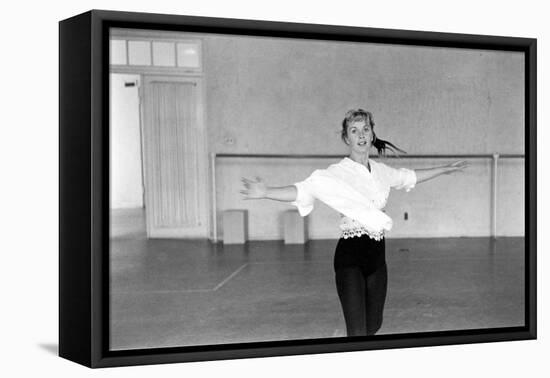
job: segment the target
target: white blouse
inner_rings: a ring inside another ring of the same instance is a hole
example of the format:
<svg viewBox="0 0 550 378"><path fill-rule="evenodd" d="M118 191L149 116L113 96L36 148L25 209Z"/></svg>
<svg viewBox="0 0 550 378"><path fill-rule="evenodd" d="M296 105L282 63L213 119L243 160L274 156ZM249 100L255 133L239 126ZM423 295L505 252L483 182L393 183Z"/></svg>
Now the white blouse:
<svg viewBox="0 0 550 378"><path fill-rule="evenodd" d="M366 234L374 239L379 240L384 236L384 232L391 230L393 222L382 210L386 204L391 188L410 190L415 186L417 178L414 170L404 168L396 169L379 162L369 160L371 171L365 166L346 157L338 163L330 165L329 168L316 170L305 180L294 184L297 189L297 198L292 204L296 206L301 216L306 216L313 210L315 199L320 200L341 214L342 218L340 224L343 239Z"/></svg>

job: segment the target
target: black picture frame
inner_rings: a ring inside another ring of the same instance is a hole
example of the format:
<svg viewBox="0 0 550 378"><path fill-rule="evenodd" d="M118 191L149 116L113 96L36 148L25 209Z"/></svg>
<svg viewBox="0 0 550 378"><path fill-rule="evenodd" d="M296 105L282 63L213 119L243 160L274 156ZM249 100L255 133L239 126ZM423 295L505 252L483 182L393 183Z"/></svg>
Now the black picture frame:
<svg viewBox="0 0 550 378"><path fill-rule="evenodd" d="M396 30L303 24L93 10L62 21L59 25L59 83L60 171L59 285L59 356L92 368L131 365L304 354L394 348L535 339L537 334L536 303L536 78L537 50L536 39ZM526 325L522 327L385 335L355 339L342 338L286 341L112 351L108 349L109 241L109 152L108 148L109 102L109 31L112 27L279 37L446 47L515 51L525 53L525 251L525 313Z"/></svg>

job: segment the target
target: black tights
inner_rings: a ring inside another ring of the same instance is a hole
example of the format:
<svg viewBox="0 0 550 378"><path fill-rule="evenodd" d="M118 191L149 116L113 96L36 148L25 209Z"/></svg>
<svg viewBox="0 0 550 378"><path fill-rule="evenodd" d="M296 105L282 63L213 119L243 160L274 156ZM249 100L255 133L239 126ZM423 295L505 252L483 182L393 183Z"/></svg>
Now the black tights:
<svg viewBox="0 0 550 378"><path fill-rule="evenodd" d="M374 335L380 328L382 324L384 307L387 289L387 268L385 260L385 240L374 240L363 234L363 236L344 239L340 239L336 248L334 263L336 285L344 316L348 336L355 336Z"/></svg>
<svg viewBox="0 0 550 378"><path fill-rule="evenodd" d="M336 282L338 294L343 310L348 336L374 335L381 328L383 317L383 311L385 302L387 287L387 270L386 263L371 274L367 274L359 267L347 267L336 270Z"/></svg>

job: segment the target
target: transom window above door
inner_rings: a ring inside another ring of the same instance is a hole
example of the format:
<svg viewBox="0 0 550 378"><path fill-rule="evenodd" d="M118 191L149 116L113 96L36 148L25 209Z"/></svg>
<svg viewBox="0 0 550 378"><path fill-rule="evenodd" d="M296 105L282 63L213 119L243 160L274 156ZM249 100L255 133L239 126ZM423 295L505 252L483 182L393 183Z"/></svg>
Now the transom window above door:
<svg viewBox="0 0 550 378"><path fill-rule="evenodd" d="M191 72L202 72L202 64L201 41L192 39L166 40L162 39L130 38L111 37L110 42L110 65L113 67L127 67L131 66L171 68Z"/></svg>

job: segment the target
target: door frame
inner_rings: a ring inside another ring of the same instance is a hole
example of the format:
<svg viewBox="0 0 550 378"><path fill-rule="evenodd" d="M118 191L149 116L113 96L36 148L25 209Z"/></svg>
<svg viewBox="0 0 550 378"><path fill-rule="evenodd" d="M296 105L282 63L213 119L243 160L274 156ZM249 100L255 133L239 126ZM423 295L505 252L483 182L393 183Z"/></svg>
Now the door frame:
<svg viewBox="0 0 550 378"><path fill-rule="evenodd" d="M129 66L125 67L110 67L109 73L120 74L133 74L140 75L139 88L139 96L140 142L142 153L142 162L141 160L143 179L144 205L144 210L146 221L147 237L164 237L168 238L179 237L169 233L164 236L150 236L149 223L147 220L147 192L145 172L145 160L143 155L144 143L143 136L144 130L143 99L144 94L143 84L146 77L162 77L168 80L179 81L184 80L194 82L196 85L198 93L197 98L197 122L198 126L201 131L201 137L202 141L197 141L197 146L201 151L198 158L205 169L205 175L202 175L198 178L201 179L199 194L201 201L204 201L205 223L205 235L200 237L212 240L212 203L210 203L209 193L211 192L210 169L208 162L208 133L206 127L207 122L206 113L206 86L205 79L202 73L192 72L181 73L181 71L173 71L166 69L161 72L153 67L137 66Z"/></svg>

